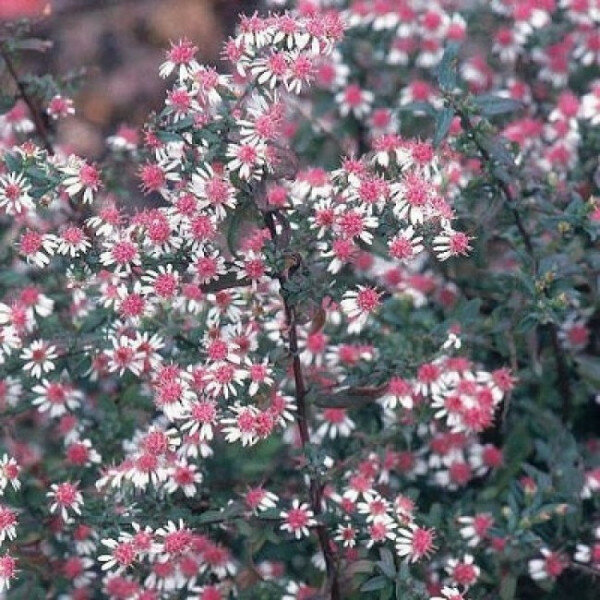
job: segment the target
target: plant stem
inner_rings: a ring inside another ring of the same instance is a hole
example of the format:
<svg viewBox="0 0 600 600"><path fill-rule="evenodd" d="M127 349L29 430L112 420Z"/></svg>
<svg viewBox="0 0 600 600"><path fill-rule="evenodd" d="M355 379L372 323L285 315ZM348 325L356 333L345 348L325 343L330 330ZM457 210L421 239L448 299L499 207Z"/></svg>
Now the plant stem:
<svg viewBox="0 0 600 600"><path fill-rule="evenodd" d="M292 368L294 377L298 427L302 448L306 449L310 442L310 436L308 427L309 413L306 398L307 390L299 354L297 327L297 321L295 309L287 300L283 287L286 281L286 274L279 273L275 275L279 281L282 291L281 296L283 302L289 341L289 350L292 360ZM328 581L327 586L332 600L341 600L339 580L335 556L332 551L330 538L326 526L320 522L315 528L319 544L325 560ZM323 486L315 475L309 475L309 495L311 508L316 518L322 514ZM278 238L273 212L263 213L264 220L276 246Z"/></svg>
<svg viewBox="0 0 600 600"><path fill-rule="evenodd" d="M0 48L0 54L5 63L7 70L14 82L19 92L19 94L28 107L35 125L36 131L42 142L44 147L49 154L54 154L54 149L46 126L36 104L28 93L24 84L19 77L9 52L3 44Z"/></svg>
<svg viewBox="0 0 600 600"><path fill-rule="evenodd" d="M571 386L567 359L558 337L558 329L555 323L548 323L552 351L554 355L557 372L558 384L562 399L562 417L565 422L570 420L573 401L573 394ZM495 174L492 168L490 171L495 182L503 194L505 203L512 214L518 231L525 247L526 253L531 259L534 279L538 276L539 265L532 239L515 204L515 198L511 188L506 182ZM485 162L493 167L493 158L479 138L478 133L464 108L451 99L452 106L460 118L462 126L473 141Z"/></svg>

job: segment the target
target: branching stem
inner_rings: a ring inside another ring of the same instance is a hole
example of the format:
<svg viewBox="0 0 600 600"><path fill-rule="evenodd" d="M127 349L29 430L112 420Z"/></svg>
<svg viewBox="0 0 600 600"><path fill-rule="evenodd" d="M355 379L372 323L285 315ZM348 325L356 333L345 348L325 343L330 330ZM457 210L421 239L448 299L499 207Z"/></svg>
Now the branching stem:
<svg viewBox="0 0 600 600"><path fill-rule="evenodd" d="M296 311L286 297L283 287L286 281L286 275L279 272L276 276L280 284L288 332L289 350L291 357L295 388L295 396L297 407L297 419L300 438L303 449L307 448L310 442L309 427L308 429L309 411L307 401L307 387L305 382L299 354ZM320 548L325 560L328 581L327 586L331 600L340 600L341 597L336 559L332 551L331 542L326 526L320 522L315 528ZM309 479L309 494L311 508L317 519L322 514L323 486L316 475L310 474ZM273 241L277 246L278 236L273 212L262 214Z"/></svg>
<svg viewBox="0 0 600 600"><path fill-rule="evenodd" d="M539 263L531 236L526 227L516 205L514 194L510 186L501 178L494 174L493 165L494 161L487 148L482 144L474 125L466 111L458 103L451 101L453 107L460 119L463 128L471 138L485 162L491 167L490 171L495 182L503 195L505 203L512 214L518 231L524 245L527 254L531 259L534 279L538 277ZM555 323L549 323L548 327L550 335L552 351L554 355L557 372L558 384L561 393L563 410L562 416L565 422L570 419L573 402L573 397L567 360L564 350L561 345L558 335L558 329Z"/></svg>
<svg viewBox="0 0 600 600"><path fill-rule="evenodd" d="M46 151L50 154L54 154L54 148L50 139L49 133L41 115L38 107L32 98L28 93L24 84L19 77L11 56L5 45L0 45L0 53L10 76L13 80L18 90L20 96L28 107L35 125L36 131L43 144Z"/></svg>

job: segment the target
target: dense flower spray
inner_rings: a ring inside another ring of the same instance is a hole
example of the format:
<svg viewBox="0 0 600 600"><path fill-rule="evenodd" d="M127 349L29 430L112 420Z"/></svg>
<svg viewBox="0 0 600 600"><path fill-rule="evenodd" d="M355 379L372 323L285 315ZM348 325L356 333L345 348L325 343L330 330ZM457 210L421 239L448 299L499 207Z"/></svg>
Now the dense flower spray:
<svg viewBox="0 0 600 600"><path fill-rule="evenodd" d="M0 408L6 423L0 467L0 590L33 584L63 598L343 598L394 590L397 597L457 600L500 589L507 599L521 574L546 587L566 577L598 574L597 532L574 517L597 514L600 485L595 439L581 451L569 430L549 411L538 410L526 394L553 395L542 373L557 370L565 424L572 420L573 404L588 402L596 365L586 353L593 336L587 322L597 317L584 276L599 258L591 250L572 287L556 285L554 270L569 262L558 256L563 236L579 259L595 233L597 202L580 200L598 158L575 166L598 115L598 85L558 92L569 74L557 43L591 66L599 59L589 20L600 20L595 2L494 2L478 9L499 24L488 49L499 61L494 71L478 53L465 57L456 76L457 44L467 37L470 15L450 11L454 2L300 1L291 12L275 1L275 12L242 17L235 35L224 44L228 74L200 64L193 40L174 40L157 72L168 84L164 106L139 133L124 126L106 141L112 153L104 166L55 149L30 106L17 103L1 118L0 218L7 243L0 283ZM543 97L510 70L525 55L547 83ZM73 115L74 102L58 88L46 97L46 113L52 121ZM570 26L568 38L545 45L540 35L558 22ZM488 118L526 107L530 110L503 122L501 141ZM565 206L542 201L549 187L572 202ZM125 200L132 193L144 198L135 212ZM125 161L135 166L130 172L112 167ZM513 324L521 305L531 311Z"/></svg>

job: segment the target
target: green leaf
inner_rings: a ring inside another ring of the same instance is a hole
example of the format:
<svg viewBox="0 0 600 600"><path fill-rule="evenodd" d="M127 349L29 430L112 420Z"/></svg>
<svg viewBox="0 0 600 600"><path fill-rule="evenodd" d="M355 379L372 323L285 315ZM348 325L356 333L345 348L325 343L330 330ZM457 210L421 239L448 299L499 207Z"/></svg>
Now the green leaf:
<svg viewBox="0 0 600 600"><path fill-rule="evenodd" d="M391 579L394 579L396 575L396 568L394 558L392 552L386 548L380 549L380 554L381 560L377 562L377 565L385 575Z"/></svg>
<svg viewBox="0 0 600 600"><path fill-rule="evenodd" d="M516 327L516 332L520 334L524 334L530 331L538 325L539 321L538 316L534 313L530 313L524 317L520 320Z"/></svg>
<svg viewBox="0 0 600 600"><path fill-rule="evenodd" d="M374 567L374 563L371 561L362 559L364 560L359 560L353 563L352 564L352 573L371 573Z"/></svg>
<svg viewBox="0 0 600 600"><path fill-rule="evenodd" d="M22 273L18 272L14 270L2 270L0 273L0 286L10 287L14 287L24 285L27 281L26 276Z"/></svg>
<svg viewBox="0 0 600 600"><path fill-rule="evenodd" d="M16 97L6 94L0 94L0 114L4 114L13 108L16 102Z"/></svg>
<svg viewBox="0 0 600 600"><path fill-rule="evenodd" d="M437 147L446 136L451 126L454 115L454 109L447 107L437 112L435 127L435 132L433 138L433 145Z"/></svg>
<svg viewBox="0 0 600 600"><path fill-rule="evenodd" d="M363 584L360 588L362 592L376 591L385 588L389 581L384 575L380 575L370 579Z"/></svg>
<svg viewBox="0 0 600 600"><path fill-rule="evenodd" d="M3 158L5 164L8 170L12 172L16 172L21 170L22 166L22 159L16 154L5 154Z"/></svg>
<svg viewBox="0 0 600 600"><path fill-rule="evenodd" d="M480 313L482 302L481 298L474 298L460 304L457 308L453 319L460 321L459 322L463 325L467 326L476 321Z"/></svg>
<svg viewBox="0 0 600 600"><path fill-rule="evenodd" d="M37 182L45 183L49 178L48 173L41 169L34 166L26 168L26 172L27 176L32 179L37 180Z"/></svg>
<svg viewBox="0 0 600 600"><path fill-rule="evenodd" d="M499 592L501 600L513 600L516 592L517 578L511 574L507 574L502 577L500 584L500 588Z"/></svg>
<svg viewBox="0 0 600 600"><path fill-rule="evenodd" d="M174 142L178 142L182 140L182 136L174 132L161 131L157 133L157 137L162 141L166 143Z"/></svg>
<svg viewBox="0 0 600 600"><path fill-rule="evenodd" d="M181 119L175 123L170 126L171 131L179 132L180 131L184 131L190 128L194 125L194 121L192 117L186 117Z"/></svg>
<svg viewBox="0 0 600 600"><path fill-rule="evenodd" d="M461 46L456 42L450 42L445 49L443 56L436 70L436 74L438 83L443 90L452 91L457 85L457 56Z"/></svg>
<svg viewBox="0 0 600 600"><path fill-rule="evenodd" d="M81 325L80 330L81 332L86 333L97 332L99 328L110 320L110 311L104 309L100 309L95 311L88 314Z"/></svg>
<svg viewBox="0 0 600 600"><path fill-rule="evenodd" d="M479 134L478 136L478 140L482 148L486 150L492 160L509 170L514 170L515 165L513 156L506 146L502 143L502 139L498 137L492 137Z"/></svg>
<svg viewBox="0 0 600 600"><path fill-rule="evenodd" d="M474 104L482 115L487 117L514 112L524 107L523 104L520 102L511 98L508 98L497 96L490 94L484 94L474 98Z"/></svg>
<svg viewBox="0 0 600 600"><path fill-rule="evenodd" d="M576 360L579 372L582 377L596 385L600 386L600 360L598 357L588 356L578 356Z"/></svg>

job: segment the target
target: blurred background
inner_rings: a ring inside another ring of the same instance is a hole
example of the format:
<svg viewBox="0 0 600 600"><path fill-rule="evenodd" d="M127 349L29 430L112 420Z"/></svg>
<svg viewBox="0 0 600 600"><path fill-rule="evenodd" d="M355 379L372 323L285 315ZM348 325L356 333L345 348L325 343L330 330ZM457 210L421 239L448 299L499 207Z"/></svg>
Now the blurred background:
<svg viewBox="0 0 600 600"><path fill-rule="evenodd" d="M83 83L75 97L76 116L59 122L59 139L77 153L94 157L102 152L103 138L113 133L122 124L140 127L150 111L161 108L167 83L158 77L158 70L170 41L187 36L198 46L200 62L219 65L222 42L233 32L239 12L252 12L259 5L259 0L0 0L0 20L26 15L41 15L34 28L35 34L53 41L53 47L44 55L31 53L31 63L21 67L34 73L75 74L83 72Z"/></svg>

